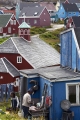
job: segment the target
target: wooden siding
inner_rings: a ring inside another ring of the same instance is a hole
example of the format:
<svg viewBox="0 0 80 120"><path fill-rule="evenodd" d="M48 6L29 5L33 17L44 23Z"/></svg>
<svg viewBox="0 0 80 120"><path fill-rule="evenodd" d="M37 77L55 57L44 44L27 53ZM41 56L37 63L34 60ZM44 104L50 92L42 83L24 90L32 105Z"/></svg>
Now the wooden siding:
<svg viewBox="0 0 80 120"><path fill-rule="evenodd" d="M0 84L2 84L13 83L16 79L17 78L13 78L9 73L0 73L0 76L4 76L2 77L4 78L0 79ZM18 75L18 77L19 77L19 76Z"/></svg>
<svg viewBox="0 0 80 120"><path fill-rule="evenodd" d="M50 20L51 22L50 18L50 15L47 10L46 7L40 16L40 26L50 26Z"/></svg>
<svg viewBox="0 0 80 120"><path fill-rule="evenodd" d="M29 61L27 61L22 57L22 63L17 63L17 56L22 56L20 54L14 54L4 53L0 53L0 58L5 57L19 70L24 69L32 69L33 67L27 62Z"/></svg>

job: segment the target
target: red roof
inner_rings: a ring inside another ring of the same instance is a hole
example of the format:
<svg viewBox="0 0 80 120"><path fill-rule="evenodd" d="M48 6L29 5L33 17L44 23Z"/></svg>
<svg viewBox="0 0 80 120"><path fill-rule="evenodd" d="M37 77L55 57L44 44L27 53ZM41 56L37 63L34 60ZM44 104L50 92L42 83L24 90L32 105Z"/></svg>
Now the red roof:
<svg viewBox="0 0 80 120"><path fill-rule="evenodd" d="M14 14L15 16L15 10L3 10L4 14Z"/></svg>

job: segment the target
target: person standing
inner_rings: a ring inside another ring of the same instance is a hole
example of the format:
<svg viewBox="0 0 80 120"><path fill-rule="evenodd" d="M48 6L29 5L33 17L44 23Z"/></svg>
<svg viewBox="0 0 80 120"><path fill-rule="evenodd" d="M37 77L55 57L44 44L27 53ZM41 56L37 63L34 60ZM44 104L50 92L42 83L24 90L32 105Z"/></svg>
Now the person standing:
<svg viewBox="0 0 80 120"><path fill-rule="evenodd" d="M19 100L17 96L15 96L15 92L11 92L11 107L13 111L14 111L18 110L19 106Z"/></svg>
<svg viewBox="0 0 80 120"><path fill-rule="evenodd" d="M30 89L27 91L28 92L24 94L22 103L22 107L24 115L24 118L27 118L28 116L29 107L30 107L32 102L31 101L31 95L33 91Z"/></svg>

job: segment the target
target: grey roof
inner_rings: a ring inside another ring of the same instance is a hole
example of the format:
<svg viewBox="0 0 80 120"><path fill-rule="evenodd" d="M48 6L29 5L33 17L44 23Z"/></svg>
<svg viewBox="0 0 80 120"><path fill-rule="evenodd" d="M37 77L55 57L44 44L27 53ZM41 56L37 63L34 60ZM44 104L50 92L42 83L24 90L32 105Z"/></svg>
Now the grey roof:
<svg viewBox="0 0 80 120"><path fill-rule="evenodd" d="M71 3L80 3L80 0L68 0L70 4Z"/></svg>
<svg viewBox="0 0 80 120"><path fill-rule="evenodd" d="M47 8L47 10L52 10L56 11L56 9L53 3L54 2L48 2L50 3L46 2L40 2L40 6L43 6Z"/></svg>
<svg viewBox="0 0 80 120"><path fill-rule="evenodd" d="M35 7L40 6L39 3L31 2L20 2L20 10L21 10L25 7Z"/></svg>
<svg viewBox="0 0 80 120"><path fill-rule="evenodd" d="M9 61L5 58L0 58L0 72L8 73L12 74L10 75L14 77L20 76L19 72Z"/></svg>
<svg viewBox="0 0 80 120"><path fill-rule="evenodd" d="M0 72L5 72L6 74L7 70L1 58L0 59Z"/></svg>
<svg viewBox="0 0 80 120"><path fill-rule="evenodd" d="M13 14L0 14L0 27L5 27L12 15Z"/></svg>
<svg viewBox="0 0 80 120"><path fill-rule="evenodd" d="M11 40L11 45L10 43L10 39L6 41L3 46L3 44L1 45L0 46L1 50L0 48L0 53L1 53L3 49L4 51L4 53L8 53L8 51L10 52L9 48L8 47L10 46L14 49L15 49L15 46L18 51L17 52L23 56L25 60L29 62L34 68L38 68L42 67L55 65L60 64L60 54L53 48L42 40L37 37L31 37L31 42L27 42L29 41L22 39L24 38L18 37L12 37ZM8 46L7 45L5 50L5 45L7 41ZM15 52L16 50L12 50L15 51L12 53L17 53Z"/></svg>
<svg viewBox="0 0 80 120"><path fill-rule="evenodd" d="M72 19L75 26L76 27L80 27L80 16L73 16Z"/></svg>
<svg viewBox="0 0 80 120"><path fill-rule="evenodd" d="M64 3L62 4L66 12L79 12L79 10L76 4L67 4L69 3L66 4Z"/></svg>
<svg viewBox="0 0 80 120"><path fill-rule="evenodd" d="M23 13L25 13L25 16L39 16L42 11L44 8L45 7L25 7L21 10L20 15L21 16L23 16Z"/></svg>
<svg viewBox="0 0 80 120"><path fill-rule="evenodd" d="M14 44L11 39L11 38L7 40L3 43L1 44L0 45L0 53L18 53L18 52L15 46L14 45Z"/></svg>
<svg viewBox="0 0 80 120"><path fill-rule="evenodd" d="M55 66L51 67L48 67L36 69L30 69L24 70L20 70L20 74L22 74L23 76L23 74L28 76L32 75L36 75L39 74L37 75L42 76L48 79L49 80L51 80L51 82L56 81L67 81L69 79L79 77L80 79L80 73L75 72L70 69L59 67L61 66Z"/></svg>

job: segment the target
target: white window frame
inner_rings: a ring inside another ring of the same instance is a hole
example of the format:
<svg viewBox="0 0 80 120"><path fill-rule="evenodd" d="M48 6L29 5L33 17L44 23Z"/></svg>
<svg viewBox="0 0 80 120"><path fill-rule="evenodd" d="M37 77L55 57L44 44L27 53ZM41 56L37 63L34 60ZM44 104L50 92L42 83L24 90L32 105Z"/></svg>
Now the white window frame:
<svg viewBox="0 0 80 120"><path fill-rule="evenodd" d="M11 33L11 27L8 27L8 33Z"/></svg>
<svg viewBox="0 0 80 120"><path fill-rule="evenodd" d="M10 24L13 25L13 20L10 20Z"/></svg>
<svg viewBox="0 0 80 120"><path fill-rule="evenodd" d="M73 106L77 106L80 105L80 103L79 98L80 100L79 95L79 89L80 83L78 82L74 83L66 83L66 99L69 100L69 91L68 86L72 86L76 85L76 103L72 103L71 105Z"/></svg>
<svg viewBox="0 0 80 120"><path fill-rule="evenodd" d="M0 27L0 33L3 33L3 29L4 28Z"/></svg>
<svg viewBox="0 0 80 120"><path fill-rule="evenodd" d="M22 57L21 56L17 56L17 63L22 63Z"/></svg>
<svg viewBox="0 0 80 120"><path fill-rule="evenodd" d="M34 20L34 24L37 24L37 20Z"/></svg>
<svg viewBox="0 0 80 120"><path fill-rule="evenodd" d="M14 25L16 25L16 20L14 20Z"/></svg>

